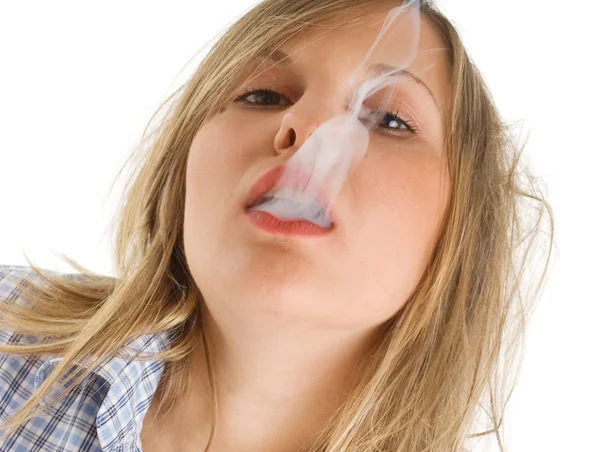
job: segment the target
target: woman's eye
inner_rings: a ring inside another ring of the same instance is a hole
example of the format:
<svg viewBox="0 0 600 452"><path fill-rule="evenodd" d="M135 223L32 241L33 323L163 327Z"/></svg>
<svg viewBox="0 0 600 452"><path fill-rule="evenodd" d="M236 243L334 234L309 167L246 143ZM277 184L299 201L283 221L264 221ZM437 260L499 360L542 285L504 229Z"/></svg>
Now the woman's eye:
<svg viewBox="0 0 600 452"><path fill-rule="evenodd" d="M242 102L256 106L286 106L291 104L284 95L268 87L266 88L252 89L234 99L234 102ZM388 132L385 133L398 135L398 132L408 132L412 134L416 134L416 128L408 121L403 119L398 115L398 110L395 114L387 111L378 127Z"/></svg>
<svg viewBox="0 0 600 452"><path fill-rule="evenodd" d="M406 130L414 133L415 131L414 127L411 126L409 122L404 120L396 114L390 113L392 112L387 112L384 116L381 123L383 124L387 123L384 128L392 130Z"/></svg>
<svg viewBox="0 0 600 452"><path fill-rule="evenodd" d="M385 112L377 127L384 133L390 135L403 135L407 133L412 134L418 134L417 128L411 121L406 120L399 116L399 110L395 113L389 112ZM359 118L363 120L370 117L372 119L366 123L368 124L374 124L372 118L375 114L375 112L364 105Z"/></svg>
<svg viewBox="0 0 600 452"><path fill-rule="evenodd" d="M240 102L242 101L252 105L285 106L289 104L286 98L280 93L271 89L268 88L264 89L258 89L249 91L238 97L233 102Z"/></svg>

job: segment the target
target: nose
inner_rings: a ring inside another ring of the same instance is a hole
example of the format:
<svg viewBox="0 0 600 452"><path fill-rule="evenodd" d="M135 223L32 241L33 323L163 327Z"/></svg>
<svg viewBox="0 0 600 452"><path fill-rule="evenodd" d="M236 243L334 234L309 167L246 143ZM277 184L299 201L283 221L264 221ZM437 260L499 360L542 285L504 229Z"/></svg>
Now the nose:
<svg viewBox="0 0 600 452"><path fill-rule="evenodd" d="M308 118L305 116L301 116L295 112L288 111L283 117L281 125L275 137L274 144L274 148L277 154L281 154L291 147L299 148L318 127L320 125L312 118Z"/></svg>
<svg viewBox="0 0 600 452"><path fill-rule="evenodd" d="M302 108L300 101L284 114L280 127L274 139L274 149L277 154L281 154L291 148L297 149L301 147L306 140L310 137L319 126L337 114L342 114L342 111L335 112L321 105L320 108L308 107Z"/></svg>

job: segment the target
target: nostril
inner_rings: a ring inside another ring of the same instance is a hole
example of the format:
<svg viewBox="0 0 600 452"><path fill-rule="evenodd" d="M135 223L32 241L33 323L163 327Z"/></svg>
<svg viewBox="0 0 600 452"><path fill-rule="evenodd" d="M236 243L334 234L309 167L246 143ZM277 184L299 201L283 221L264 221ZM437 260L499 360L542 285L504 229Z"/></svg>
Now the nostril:
<svg viewBox="0 0 600 452"><path fill-rule="evenodd" d="M291 128L290 133L290 146L293 146L295 142L296 138L296 134L293 128L292 130Z"/></svg>

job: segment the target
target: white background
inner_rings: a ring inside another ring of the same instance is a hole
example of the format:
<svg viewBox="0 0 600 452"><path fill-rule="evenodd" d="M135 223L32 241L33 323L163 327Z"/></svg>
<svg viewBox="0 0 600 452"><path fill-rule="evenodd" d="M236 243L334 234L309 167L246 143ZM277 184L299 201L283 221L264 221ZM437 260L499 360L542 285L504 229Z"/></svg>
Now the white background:
<svg viewBox="0 0 600 452"><path fill-rule="evenodd" d="M94 2L21 0L0 3L0 187L2 198L0 218L0 264L26 264L23 251L41 267L70 271L53 253L61 251L93 270L112 275L111 247L105 234L119 186L109 198L108 187L158 104L188 76L218 34L256 2L248 0L217 2L200 1L112 1ZM544 179L555 214L558 251L548 284L528 330L525 358L519 383L509 405L507 422L508 452L567 451L600 451L599 441L593 434L600 424L599 315L598 273L600 269L599 169L600 91L598 9L594 1L567 2L534 0L503 2L487 0L441 0L441 6L458 27L471 54L488 83L504 118L530 135L526 152L536 175Z"/></svg>

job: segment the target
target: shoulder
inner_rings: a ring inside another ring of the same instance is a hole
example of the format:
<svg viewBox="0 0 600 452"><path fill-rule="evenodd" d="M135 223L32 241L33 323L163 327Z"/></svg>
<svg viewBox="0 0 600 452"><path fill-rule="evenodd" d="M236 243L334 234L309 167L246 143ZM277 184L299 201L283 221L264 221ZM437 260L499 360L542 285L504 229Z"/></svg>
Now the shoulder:
<svg viewBox="0 0 600 452"><path fill-rule="evenodd" d="M20 291L19 287L22 282L32 277L38 277L30 267L18 265L0 265L0 296L3 300L8 297L8 301L16 301Z"/></svg>
<svg viewBox="0 0 600 452"><path fill-rule="evenodd" d="M47 284L45 280L36 273L31 267L23 265L14 265L0 264L0 303L15 303L21 305L29 305L30 301L23 297L23 289L28 286L34 284L42 287ZM62 276L71 279L75 279L81 275L66 273L62 273L55 270L51 270L42 268L42 273L53 276Z"/></svg>
<svg viewBox="0 0 600 452"><path fill-rule="evenodd" d="M45 282L37 275L31 267L20 265L10 265L2 264L0 267L0 301L4 303L15 303L24 305L28 304L28 300L25 300L21 295L25 286L32 282L36 284ZM55 273L57 272L41 269L45 272Z"/></svg>
<svg viewBox="0 0 600 452"><path fill-rule="evenodd" d="M10 322L5 322L3 318L5 305L16 305L26 307L33 308L33 301L29 299L26 295L25 289L34 285L43 289L48 283L41 277L30 267L22 265L10 265L2 264L0 267L0 321L0 346L7 345L28 345L40 342L40 337L31 335L16 333L11 330ZM5 353L0 349L0 366L5 367L9 360L13 365L25 355L11 355L10 360ZM50 270L42 268L42 272L53 276L62 274L54 270ZM68 278L73 275L67 274Z"/></svg>
<svg viewBox="0 0 600 452"><path fill-rule="evenodd" d="M0 413L4 417L23 403L32 393L34 389L34 379L37 372L42 363L41 357L36 355L6 354L0 350L0 397L3 402ZM32 282L38 283L41 278L29 267L17 265L0 265L0 304L13 303L20 305L28 305L29 303L22 295L24 287ZM40 338L8 331L3 328L0 331L0 346L7 345L26 345L36 343Z"/></svg>
<svg viewBox="0 0 600 452"><path fill-rule="evenodd" d="M27 295L26 289L36 286L42 290L50 284L45 279L37 274L31 267L23 265L12 265L0 264L0 320L2 320L5 305L15 305L32 308L34 303ZM6 325L5 322L0 322L0 344L31 343L35 341L35 338L9 332L10 324ZM72 279L77 278L78 274L61 273L59 271L40 268L41 272L45 275L53 277L60 276Z"/></svg>
<svg viewBox="0 0 600 452"><path fill-rule="evenodd" d="M32 282L37 283L39 278L35 272L29 267L17 265L0 265L0 307L10 304L15 304L28 307L31 303L23 295L24 288ZM0 344L12 344L18 342L23 339L22 335L18 335L5 330L3 327L0 331ZM0 319L2 314L0 310Z"/></svg>
<svg viewBox="0 0 600 452"><path fill-rule="evenodd" d="M33 285L43 288L46 284L45 280L35 273L31 267L20 265L10 265L2 264L0 267L0 319L2 319L5 305L16 305L30 307L33 305L32 301L26 297L25 289ZM4 321L0 325L0 345L5 344L15 344L20 343L29 344L37 342L39 338L16 333L6 330L11 327L6 325ZM57 272L51 270L41 269L45 273L56 274Z"/></svg>

